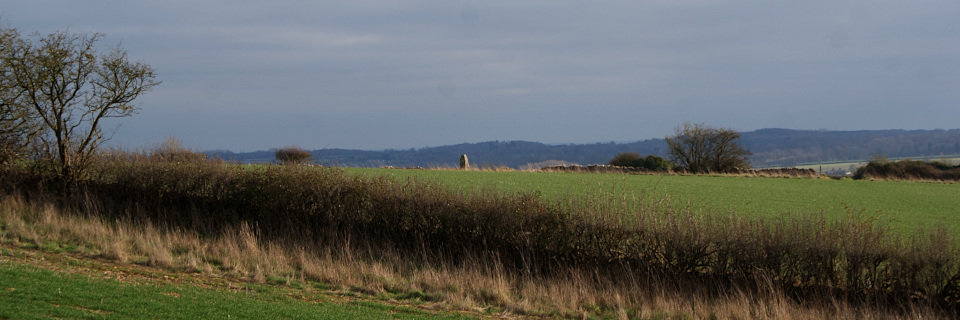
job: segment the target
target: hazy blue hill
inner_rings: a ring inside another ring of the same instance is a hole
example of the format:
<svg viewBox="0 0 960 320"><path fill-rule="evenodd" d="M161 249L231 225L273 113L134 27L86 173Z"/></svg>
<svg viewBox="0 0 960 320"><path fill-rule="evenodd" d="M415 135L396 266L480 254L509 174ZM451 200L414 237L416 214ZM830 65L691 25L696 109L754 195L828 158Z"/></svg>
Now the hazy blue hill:
<svg viewBox="0 0 960 320"><path fill-rule="evenodd" d="M754 153L751 159L754 166L793 165L801 163L838 162L869 159L877 155L884 155L892 158L909 157L934 157L960 154L960 130L910 130L818 131L775 129L763 129L755 131L742 133L742 144Z"/></svg>
<svg viewBox="0 0 960 320"><path fill-rule="evenodd" d="M756 167L779 166L790 166L804 163L837 162L869 159L876 155L885 155L889 157L934 157L960 154L960 129L944 130L909 130L838 131L777 129L773 128L741 133L743 145L753 152L751 162ZM402 150L382 150L378 151L339 149L313 150L314 158L322 164L331 166L374 167L390 166L399 167L456 167L461 154L467 154L472 164L480 166L507 166L516 168L548 161L559 161L582 164L601 164L607 162L619 152L636 152L642 155L667 156L667 145L663 139L650 139L626 143L565 144L557 145L525 141L494 141ZM227 151L211 151L209 155L240 162L270 162L274 159L272 151L262 151L238 153Z"/></svg>

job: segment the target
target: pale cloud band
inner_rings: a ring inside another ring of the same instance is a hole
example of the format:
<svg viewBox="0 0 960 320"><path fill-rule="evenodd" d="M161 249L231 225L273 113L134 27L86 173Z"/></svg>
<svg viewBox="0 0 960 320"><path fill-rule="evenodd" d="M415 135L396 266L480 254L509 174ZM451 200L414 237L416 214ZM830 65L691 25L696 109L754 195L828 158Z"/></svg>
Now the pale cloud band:
<svg viewBox="0 0 960 320"><path fill-rule="evenodd" d="M25 32L63 30L106 33L105 45L119 42L135 56L156 67L164 84L143 98L143 113L127 120L115 138L126 145L146 144L173 135L200 147L252 150L297 143L305 147L404 148L492 140L529 140L545 142L588 142L661 137L685 120L747 130L768 127L807 129L926 129L955 127L960 111L960 3L945 1L814 1L792 2L722 1L616 1L599 3L574 1L114 1L92 4L73 1L17 1L0 7L0 13L8 24Z"/></svg>

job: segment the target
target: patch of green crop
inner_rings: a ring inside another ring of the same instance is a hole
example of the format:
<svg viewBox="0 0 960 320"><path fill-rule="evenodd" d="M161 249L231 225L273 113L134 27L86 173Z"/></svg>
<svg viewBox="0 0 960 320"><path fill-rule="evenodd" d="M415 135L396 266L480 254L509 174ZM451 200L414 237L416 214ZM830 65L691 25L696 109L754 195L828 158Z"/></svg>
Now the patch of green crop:
<svg viewBox="0 0 960 320"><path fill-rule="evenodd" d="M404 179L411 178L439 182L452 190L469 193L491 190L507 193L539 193L545 200L561 200L567 197L586 197L637 200L663 200L677 206L704 212L736 212L755 216L776 217L786 214L803 215L824 215L828 220L845 216L850 212L860 212L869 217L874 217L905 234L913 234L920 228L942 227L960 236L960 184L947 184L900 181L879 181L790 178L768 178L725 176L635 175L615 174L469 171L439 170L345 169L352 174L383 175Z"/></svg>
<svg viewBox="0 0 960 320"><path fill-rule="evenodd" d="M372 302L351 302L340 304L328 302L314 303L295 299L275 290L245 290L241 292L201 288L188 285L156 285L123 283L115 280L94 279L81 275L59 273L28 266L10 263L0 263L0 319L78 319L85 318L108 319L359 319L393 319L466 318L459 315L435 315L415 308L386 305Z"/></svg>

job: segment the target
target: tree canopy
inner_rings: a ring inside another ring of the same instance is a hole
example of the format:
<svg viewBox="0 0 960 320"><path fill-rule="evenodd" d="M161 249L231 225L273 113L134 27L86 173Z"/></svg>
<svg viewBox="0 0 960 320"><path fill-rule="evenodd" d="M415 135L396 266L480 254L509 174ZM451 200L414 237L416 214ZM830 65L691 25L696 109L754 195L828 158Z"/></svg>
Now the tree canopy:
<svg viewBox="0 0 960 320"><path fill-rule="evenodd" d="M730 129L713 127L703 124L692 124L688 122L675 129L675 135L666 137L670 155L676 165L682 168L695 173L720 172L729 172L739 168L744 169L751 167L746 157L752 153L739 145L740 133Z"/></svg>
<svg viewBox="0 0 960 320"><path fill-rule="evenodd" d="M59 31L43 36L35 33L30 37L22 37L16 29L0 27L0 77L0 102L3 140L19 141L23 145L33 145L37 159L50 161L58 175L70 181L78 177L99 145L111 137L102 129L103 119L131 116L139 110L134 100L160 83L156 81L154 69L145 63L130 61L126 52L118 46L105 53L98 51L94 45L102 38L101 34L75 34Z"/></svg>

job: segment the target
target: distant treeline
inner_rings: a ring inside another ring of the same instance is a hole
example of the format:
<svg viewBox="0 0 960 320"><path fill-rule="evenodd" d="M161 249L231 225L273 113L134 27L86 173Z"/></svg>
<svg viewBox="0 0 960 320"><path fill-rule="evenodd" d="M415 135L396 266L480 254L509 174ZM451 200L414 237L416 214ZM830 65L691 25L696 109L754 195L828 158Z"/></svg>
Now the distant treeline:
<svg viewBox="0 0 960 320"><path fill-rule="evenodd" d="M838 162L864 160L880 155L895 158L912 157L916 158L960 155L960 129L943 130L814 131L810 130L761 129L754 131L741 133L741 144L754 154L748 158L754 167L792 166L805 163ZM496 141L402 150L389 150L374 151L339 149L312 150L313 158L321 164L332 166L371 167L391 166L400 167L420 166L425 167L457 167L460 154L468 154L472 163L482 166L505 166L514 168L535 167L558 162L582 164L604 164L619 153L634 152L643 155L668 156L667 143L662 139L650 139L628 143L607 143L554 145L523 141ZM227 151L210 151L208 155L239 162L274 162L274 150L238 153Z"/></svg>

